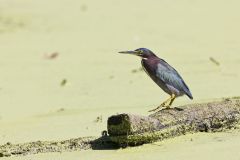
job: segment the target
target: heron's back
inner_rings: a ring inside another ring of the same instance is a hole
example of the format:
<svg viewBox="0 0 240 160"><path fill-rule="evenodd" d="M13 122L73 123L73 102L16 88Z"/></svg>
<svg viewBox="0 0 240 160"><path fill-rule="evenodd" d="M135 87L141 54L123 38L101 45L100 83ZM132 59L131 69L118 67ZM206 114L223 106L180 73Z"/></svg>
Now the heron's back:
<svg viewBox="0 0 240 160"><path fill-rule="evenodd" d="M171 95L171 94L175 94L176 96L180 96L184 94L185 94L191 99L193 99L192 95L188 87L178 72L165 61L164 60L157 57L153 57L155 58L145 59L142 60L142 65L147 74L151 77L153 81L167 93Z"/></svg>

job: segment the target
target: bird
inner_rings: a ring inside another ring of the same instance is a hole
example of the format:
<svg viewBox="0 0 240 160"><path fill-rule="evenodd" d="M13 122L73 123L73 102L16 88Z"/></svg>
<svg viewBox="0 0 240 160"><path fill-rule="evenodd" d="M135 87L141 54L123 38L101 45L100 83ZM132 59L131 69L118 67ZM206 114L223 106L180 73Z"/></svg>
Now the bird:
<svg viewBox="0 0 240 160"><path fill-rule="evenodd" d="M144 70L153 81L164 91L171 96L169 98L163 102L157 107L151 110L148 111L151 112L157 111L163 108L169 109L175 99L176 98L185 95L189 97L192 101L193 97L192 94L189 88L180 75L172 66L167 63L164 59L160 58L156 55L150 50L146 48L138 48L138 49L131 51L121 51L118 53L125 54L135 55L141 58L141 63Z"/></svg>

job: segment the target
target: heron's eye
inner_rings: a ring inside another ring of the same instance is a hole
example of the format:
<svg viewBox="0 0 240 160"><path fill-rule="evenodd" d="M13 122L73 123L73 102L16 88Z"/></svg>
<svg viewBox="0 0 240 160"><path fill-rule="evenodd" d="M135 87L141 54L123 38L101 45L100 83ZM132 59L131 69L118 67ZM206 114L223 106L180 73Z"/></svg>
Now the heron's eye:
<svg viewBox="0 0 240 160"><path fill-rule="evenodd" d="M139 50L139 54L143 54L143 50Z"/></svg>

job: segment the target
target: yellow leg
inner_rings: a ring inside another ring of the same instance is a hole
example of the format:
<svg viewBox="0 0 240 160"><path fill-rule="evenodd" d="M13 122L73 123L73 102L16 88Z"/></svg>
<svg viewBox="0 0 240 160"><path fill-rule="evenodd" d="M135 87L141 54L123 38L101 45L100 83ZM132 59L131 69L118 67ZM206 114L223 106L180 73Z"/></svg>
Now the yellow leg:
<svg viewBox="0 0 240 160"><path fill-rule="evenodd" d="M176 97L176 96L177 95L173 94L172 93L171 98L169 105L165 107L169 109Z"/></svg>
<svg viewBox="0 0 240 160"><path fill-rule="evenodd" d="M175 94L172 94L171 97L166 100L160 105L158 107L154 109L148 111L151 112L156 111L163 107L165 107L169 109L176 97ZM168 101L169 103L167 106Z"/></svg>

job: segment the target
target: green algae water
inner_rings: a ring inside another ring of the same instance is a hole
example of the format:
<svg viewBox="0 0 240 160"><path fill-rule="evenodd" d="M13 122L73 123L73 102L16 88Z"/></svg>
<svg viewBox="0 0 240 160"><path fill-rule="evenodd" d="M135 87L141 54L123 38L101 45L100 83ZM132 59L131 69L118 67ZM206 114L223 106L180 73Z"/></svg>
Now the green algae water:
<svg viewBox="0 0 240 160"><path fill-rule="evenodd" d="M174 102L174 106L191 103L206 102L225 97L239 96L240 66L240 33L239 8L240 2L236 0L228 1L207 0L185 1L162 1L126 0L113 2L109 0L98 1L92 0L87 1L47 0L36 1L24 0L1 0L0 25L0 100L0 143L3 144L7 142L16 143L28 142L40 140L59 140L85 136L100 136L101 132L106 129L106 121L109 116L118 113L136 113L148 116L148 110L155 107L168 97L143 71L132 72L140 67L140 60L135 57L118 55L118 51L143 47L149 48L177 69L191 89L194 98L192 102L186 97L179 98ZM149 156L154 159L240 159L238 149L240 144L239 133L237 132L188 135L161 142L128 149L96 151L85 151L57 154L43 154L29 156L33 159L45 159L49 157L57 157L61 159L80 157L87 159L143 159ZM51 59L45 58L54 53L58 53L57 57ZM64 86L60 85L63 79L67 82ZM96 122L97 117L102 117L102 121Z"/></svg>

